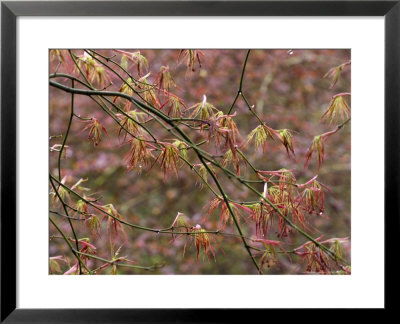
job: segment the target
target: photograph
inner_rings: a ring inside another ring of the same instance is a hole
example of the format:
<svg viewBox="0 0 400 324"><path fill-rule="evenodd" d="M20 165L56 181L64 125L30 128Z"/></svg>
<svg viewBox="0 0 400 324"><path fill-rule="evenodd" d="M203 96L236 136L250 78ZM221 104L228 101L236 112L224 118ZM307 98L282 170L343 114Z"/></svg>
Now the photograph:
<svg viewBox="0 0 400 324"><path fill-rule="evenodd" d="M196 49L108 48L53 48L48 50L49 70L49 179L48 275L351 275L351 48Z"/></svg>
<svg viewBox="0 0 400 324"><path fill-rule="evenodd" d="M225 0L201 1L25 1L9 0L1 2L1 189L1 291L0 322L109 323L231 322L237 315L266 316L272 311L391 310L396 303L392 297L395 285L393 239L400 237L397 217L399 210L400 32L400 1L322 1ZM310 298L307 292L323 292L325 297Z"/></svg>

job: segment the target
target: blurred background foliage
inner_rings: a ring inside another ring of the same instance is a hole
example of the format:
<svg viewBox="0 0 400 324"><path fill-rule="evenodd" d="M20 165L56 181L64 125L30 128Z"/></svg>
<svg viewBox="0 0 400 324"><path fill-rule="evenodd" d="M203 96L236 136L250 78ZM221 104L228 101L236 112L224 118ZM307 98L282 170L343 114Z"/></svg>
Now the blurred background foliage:
<svg viewBox="0 0 400 324"><path fill-rule="evenodd" d="M81 178L88 179L82 186L91 189L85 194L100 200L103 205L111 203L125 219L132 223L155 228L164 228L170 226L178 212L184 213L192 225L199 224L208 231L218 229L219 211L215 212L205 220L209 203L215 196L205 187L200 187L195 173L187 166L179 166L178 177L171 173L165 178L157 163L150 171L127 170L125 157L129 150L129 145L123 145L118 135L119 129L113 120L108 116L87 96L75 95L75 113L84 117L96 117L108 131L98 146L87 140L89 130L81 131L87 123L74 118L67 143L66 158L62 160L62 177L67 176L67 185L71 186ZM292 169L299 183L304 183L317 174L317 163L314 157L308 167L304 169L305 155L315 136L334 129L338 125L325 123L320 118L326 110L333 95L342 92L350 92L350 66L344 69L335 87L330 89L331 79L322 77L332 68L350 60L350 50L325 49L319 50L279 49L265 50L257 49L251 51L246 67L243 84L243 92L260 117L273 129L289 129L293 131L296 160L289 159L283 145L269 141L265 152L258 152L252 143L241 148L257 168L264 170ZM184 256L185 237L171 241L170 235L152 233L124 227L129 239L121 248L120 255L145 266L161 262L165 266L153 272L123 268L116 269L118 274L250 274L257 273L240 239L235 237L215 236L216 261L200 257L197 262L195 247L188 245ZM149 67L143 73L150 73L147 80L154 82L162 66L167 66L177 86L169 91L183 99L187 108L203 100L203 95L207 95L207 102L227 113L236 94L247 50L202 50L201 69L197 64L194 72L187 69L184 61L178 62L179 50L152 50L146 49L139 52L147 58ZM323 235L324 239L350 236L350 123L327 140L325 147L325 161L319 172L318 180L327 186L325 214L319 217L313 217L314 228L309 231L314 238ZM65 133L69 119L71 95L50 86L50 137ZM97 255L107 259L112 258L106 227L106 222L102 222L101 236L94 238L81 221L74 221L79 238L90 237L90 242L97 247ZM235 120L241 136L240 143L245 143L248 134L258 125L258 121L250 112L243 100L239 98L233 111L237 113ZM267 274L281 274L304 273L305 266L299 256L280 254L278 264L263 271ZM258 198L242 186L228 179L222 174L217 174L230 198L241 201L254 201ZM62 255L67 262L60 262L61 273L74 263L74 259L64 241L50 237L50 256ZM293 231L282 245L287 251L307 242L305 238ZM245 233L248 237L255 236L255 225L246 220L247 215L241 219ZM159 137L165 140L173 139L155 124L149 124L149 128ZM57 164L58 152L50 152L50 173L58 174ZM55 215L50 215L68 235L72 235L67 221ZM122 85L122 81L109 73L112 84L106 91L118 91ZM98 50L104 55L113 57L117 62L121 62L121 54L110 50ZM186 129L197 143L208 135ZM254 179L251 168L241 170L241 175ZM134 77L138 75L137 67L130 62L128 68ZM57 59L50 62L50 74L56 70L58 63ZM50 139L50 146L62 143L62 138L57 137ZM345 244L344 256L350 260L350 244ZM58 82L71 86L71 80L59 78ZM214 153L215 148L212 143L202 147ZM199 163L192 151L188 158L193 163ZM60 234L50 225L50 236ZM93 259L89 264L93 267L102 265ZM226 230L236 233L236 229L229 224ZM255 184L256 189L263 192L262 184ZM72 50L77 55L83 55L83 50ZM66 72L62 64L57 72ZM100 273L110 274L111 267ZM269 239L279 240L273 233Z"/></svg>

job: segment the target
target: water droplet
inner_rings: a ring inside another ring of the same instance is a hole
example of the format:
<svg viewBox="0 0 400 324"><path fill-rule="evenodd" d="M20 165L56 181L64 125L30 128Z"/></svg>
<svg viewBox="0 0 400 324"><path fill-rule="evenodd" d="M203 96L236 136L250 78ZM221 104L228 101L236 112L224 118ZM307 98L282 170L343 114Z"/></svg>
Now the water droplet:
<svg viewBox="0 0 400 324"><path fill-rule="evenodd" d="M292 49L290 49L289 51L288 49L288 54L290 55L294 55L292 54L294 53Z"/></svg>

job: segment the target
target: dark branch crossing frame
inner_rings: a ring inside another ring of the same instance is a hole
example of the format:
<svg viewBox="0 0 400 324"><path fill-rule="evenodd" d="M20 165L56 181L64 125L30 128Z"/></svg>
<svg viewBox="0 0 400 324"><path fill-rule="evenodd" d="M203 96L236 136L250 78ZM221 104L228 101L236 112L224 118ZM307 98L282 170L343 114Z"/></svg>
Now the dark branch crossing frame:
<svg viewBox="0 0 400 324"><path fill-rule="evenodd" d="M138 322L222 322L241 313L251 313L252 317L265 315L266 310L226 310L218 309L211 311L183 309L144 310L136 309L36 309L16 309L16 246L9 242L17 242L16 229L16 162L16 60L17 56L16 43L16 20L18 16L385 16L385 22L385 309L392 309L395 301L389 297L397 285L390 255L395 255L395 244L388 244L399 236L400 176L398 168L400 152L399 122L400 118L400 1L395 1L146 1L114 2L110 1L98 2L20 1L16 2L4 1L1 6L1 169L1 322L12 323L59 323L116 322L121 323Z"/></svg>

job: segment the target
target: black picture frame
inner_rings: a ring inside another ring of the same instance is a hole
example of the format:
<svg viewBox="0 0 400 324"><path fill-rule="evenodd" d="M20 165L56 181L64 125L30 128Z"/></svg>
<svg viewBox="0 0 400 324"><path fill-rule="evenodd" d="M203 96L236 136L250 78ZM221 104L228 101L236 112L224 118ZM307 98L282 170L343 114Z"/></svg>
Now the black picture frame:
<svg viewBox="0 0 400 324"><path fill-rule="evenodd" d="M399 130L400 111L400 0L394 1L133 1L121 3L117 1L94 2L26 1L2 1L1 6L1 243L1 322L10 323L101 323L116 322L120 323L137 322L224 322L246 310L237 310L219 309L211 311L187 309L147 309L16 309L16 243L16 215L17 206L16 197L16 165L17 161L16 150L16 81L17 38L16 19L20 16L384 16L385 20L385 309L392 309L395 303L394 292L397 280L394 271L394 267L390 265L397 256L395 252L395 244L388 243L399 236L400 188L399 160L400 152ZM265 310L253 310L251 314L253 319Z"/></svg>

